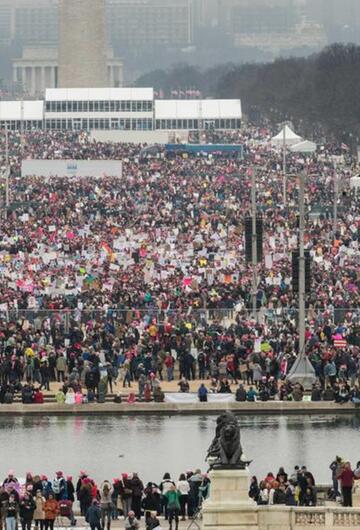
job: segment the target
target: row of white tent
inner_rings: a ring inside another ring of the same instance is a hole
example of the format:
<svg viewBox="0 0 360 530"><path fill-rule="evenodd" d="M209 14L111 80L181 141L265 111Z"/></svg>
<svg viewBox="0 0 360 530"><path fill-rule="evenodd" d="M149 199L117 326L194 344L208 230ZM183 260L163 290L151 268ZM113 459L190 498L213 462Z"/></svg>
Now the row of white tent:
<svg viewBox="0 0 360 530"><path fill-rule="evenodd" d="M294 132L288 125L285 125L281 131L277 135L272 138L271 142L274 146L281 147L287 146L291 152L313 153L316 149L316 143L306 140L305 140Z"/></svg>

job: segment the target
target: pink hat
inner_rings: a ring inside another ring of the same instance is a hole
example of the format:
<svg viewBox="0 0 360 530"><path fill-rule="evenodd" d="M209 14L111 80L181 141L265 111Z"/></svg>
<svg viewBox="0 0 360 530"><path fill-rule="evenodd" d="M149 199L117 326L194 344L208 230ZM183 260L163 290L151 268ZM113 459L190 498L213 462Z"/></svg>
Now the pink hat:
<svg viewBox="0 0 360 530"><path fill-rule="evenodd" d="M47 480L47 476L46 475L42 475L40 476L41 480Z"/></svg>
<svg viewBox="0 0 360 530"><path fill-rule="evenodd" d="M67 482L68 481L71 481L73 477L69 475L69 476L66 477Z"/></svg>
<svg viewBox="0 0 360 530"><path fill-rule="evenodd" d="M63 477L63 472L62 471L58 471L57 470L56 475L61 477L62 475Z"/></svg>
<svg viewBox="0 0 360 530"><path fill-rule="evenodd" d="M10 469L8 473L9 476L13 476L14 474L14 470L12 469Z"/></svg>

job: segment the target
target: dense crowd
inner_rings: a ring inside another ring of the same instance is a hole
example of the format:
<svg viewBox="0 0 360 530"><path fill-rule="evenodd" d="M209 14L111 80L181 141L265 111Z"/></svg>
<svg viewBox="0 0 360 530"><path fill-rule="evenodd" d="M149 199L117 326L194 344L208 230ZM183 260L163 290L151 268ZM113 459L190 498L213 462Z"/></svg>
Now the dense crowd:
<svg viewBox="0 0 360 530"><path fill-rule="evenodd" d="M314 476L305 466L295 466L293 472L288 474L282 466L276 475L270 471L265 478L259 481L256 476L252 476L249 492L249 496L260 505L315 506L318 504L317 489ZM332 486L328 492L328 499L340 501L346 507L352 507L352 498L353 488L356 480L360 479L360 462L357 463L356 468L352 469L350 462L344 461L341 457L337 456L330 466L332 481Z"/></svg>
<svg viewBox="0 0 360 530"><path fill-rule="evenodd" d="M287 376L298 350L297 317L298 299L291 286L291 251L298 247L298 180L293 176L287 178L287 204L283 206L281 152L270 149L268 130L247 129L236 133L236 140L244 144L246 155L243 161L219 157L168 157L162 150L154 156L142 156L142 146L91 142L84 132L27 132L22 139L16 132L10 134L11 185L10 192L13 205L0 227L0 355L1 397L24 381L46 389L55 377L77 392L78 386L95 389L106 372L109 383L118 378L127 386L136 380L143 389L153 378L170 380L174 377L240 381L258 386L264 378L279 381ZM301 155L288 154L287 174L295 175L306 166L306 246L312 257L311 290L307 296L306 351L316 371L322 392L349 384L349 400L358 390L360 367L359 304L359 195L349 187L349 177L357 171L355 166L340 166L337 146L326 146L306 162ZM122 159L123 178L62 178L18 177L21 157ZM257 316L251 315L252 271L245 259L244 220L250 209L251 167L256 164L257 207L264 220L264 258L258 266ZM331 215L336 174L339 180L338 222L335 231Z"/></svg>
<svg viewBox="0 0 360 530"><path fill-rule="evenodd" d="M242 382L234 392L236 402L251 402L260 401L265 402L270 400L283 401L310 401L314 402L325 401L333 401L340 404L344 404L349 402L353 403L356 407L360 407L360 394L358 385L352 388L347 382L329 384L323 389L320 383L316 383L313 385L310 393L305 391L304 387L299 383L293 384L287 381L283 383L276 381L274 377L267 378L263 376L262 380L255 386L250 384L247 388ZM213 392L222 393L233 393L231 386L228 380L224 379L218 382L213 379L209 388L202 382L198 390L198 395L200 402L204 402L208 401L208 394ZM186 387L186 382L180 383L181 388Z"/></svg>
<svg viewBox="0 0 360 530"><path fill-rule="evenodd" d="M169 473L165 473L161 481L144 484L137 473L124 473L111 481L105 480L99 485L84 471L80 471L78 479L74 483L72 475L65 476L62 471L57 471L53 480L43 474L33 474L29 471L23 480L17 478L11 469L0 487L0 516L1 528L8 530L15 530L20 522L23 530L30 530L33 522L36 530L53 530L55 521L61 522L68 518L72 526L76 526L75 509L74 503L78 502L80 514L84 517L92 530L110 530L112 521L120 518L124 520L125 530L137 530L140 526L140 520L144 515L146 530L153 530L160 525L158 517L163 515L169 522L169 528L178 529L179 520L195 517L203 502L209 495L210 479L198 469L180 474L178 480L173 480Z"/></svg>
<svg viewBox="0 0 360 530"><path fill-rule="evenodd" d="M20 522L23 530L30 530L33 523L36 530L53 530L55 521L63 525L64 519L69 519L71 525L76 526L75 512L84 517L92 530L110 530L112 520L123 519L126 530L137 530L140 526L143 517L146 530L152 530L158 527L163 517L169 522L169 529L178 529L179 520L194 519L201 509L203 501L210 495L211 482L208 474L197 470L181 473L177 480L166 473L160 481L144 484L138 473L123 473L112 481L106 480L99 484L85 471L80 471L78 478L74 481L72 476L57 470L53 479L43 474L26 473L25 479L16 478L14 471L10 470L0 487L0 513L1 529L14 530ZM318 502L318 493L314 475L304 466L295 466L293 472L288 474L282 466L276 474L270 472L260 481L253 475L250 484L249 495L258 505L316 506ZM353 470L350 463L337 456L330 465L332 485L327 494L328 499L341 502L346 507L352 507L352 494L355 481L360 479L360 461Z"/></svg>

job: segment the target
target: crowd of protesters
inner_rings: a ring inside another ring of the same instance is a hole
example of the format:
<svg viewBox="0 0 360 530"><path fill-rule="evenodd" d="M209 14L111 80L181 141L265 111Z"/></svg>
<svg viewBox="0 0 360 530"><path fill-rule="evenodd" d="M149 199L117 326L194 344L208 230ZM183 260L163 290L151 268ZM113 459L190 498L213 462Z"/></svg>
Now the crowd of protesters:
<svg viewBox="0 0 360 530"><path fill-rule="evenodd" d="M304 466L295 466L293 473L289 476L282 466L275 476L271 471L263 480L258 481L257 477L253 476L250 483L249 496L260 505L276 505L280 504L292 506L317 506L317 493L315 481L313 474Z"/></svg>
<svg viewBox="0 0 360 530"><path fill-rule="evenodd" d="M160 525L158 517L163 516L168 520L170 529L178 530L179 521L195 517L204 500L209 496L210 480L207 474L203 474L199 469L180 474L178 480L172 479L169 473L165 473L161 481L144 484L137 473L124 473L111 481L105 480L99 485L84 471L80 471L78 479L74 482L72 476L65 476L62 471L57 471L53 480L43 474L36 475L28 472L23 480L17 478L11 469L0 487L0 515L1 529L15 530L20 522L23 530L30 530L33 522L37 530L53 530L55 521L61 524L64 519L69 519L71 525L75 526L77 522L74 513L76 508L74 503L78 502L80 514L84 517L92 530L110 530L112 521L123 518L126 530L137 530L140 526L140 520L144 515L146 530L152 530Z"/></svg>
<svg viewBox="0 0 360 530"><path fill-rule="evenodd" d="M290 381L282 382L278 382L272 377L267 380L264 376L257 386L251 385L247 387L242 383L233 391L228 380L224 379L218 382L212 378L209 388L202 382L198 389L199 402L208 402L208 393L214 393L235 394L235 400L238 402L251 402L260 401L265 402L270 400L281 401L310 401L314 402L325 401L334 401L340 404L351 402L357 407L360 405L360 394L358 385L351 389L348 383L344 382L339 384L335 382L333 386L328 385L323 390L320 383L316 383L312 385L311 392L306 392L303 386L299 383L292 384ZM183 380L179 382L180 388L186 388L186 383Z"/></svg>
<svg viewBox="0 0 360 530"><path fill-rule="evenodd" d="M302 506L316 506L318 503L318 493L317 488L313 474L304 466L295 466L293 472L288 474L282 466L276 475L270 471L265 478L259 481L256 476L253 476L250 483L249 496L260 505L275 505ZM332 478L332 486L327 493L328 499L335 501L341 501L344 507L352 507L352 499L353 489L356 480L360 479L360 461L353 470L350 463L337 456L330 466Z"/></svg>
<svg viewBox="0 0 360 530"><path fill-rule="evenodd" d="M22 530L30 530L32 523L37 530L53 530L55 522L63 526L65 518L70 521L71 526L76 526L75 514L79 513L87 522L92 530L110 530L113 521L121 518L127 530L138 530L143 517L146 530L154 530L164 518L168 521L170 529L178 530L179 521L196 518L203 502L210 494L211 483L208 475L197 470L181 473L177 479L166 472L161 480L144 484L138 473L121 473L119 477L98 484L86 471L81 470L76 480L70 475L65 475L63 471L57 471L53 478L42 474L27 473L24 479L17 478L14 471L10 470L0 487L0 513L1 529L14 530L21 524ZM250 484L249 495L258 505L316 506L319 502L317 486L313 474L304 466L295 466L293 473L287 473L282 466L276 475L270 472L260 481L253 475ZM360 461L353 470L351 464L337 456L330 465L332 485L327 494L328 499L340 502L346 507L351 507L353 490L356 480L360 479Z"/></svg>
<svg viewBox="0 0 360 530"><path fill-rule="evenodd" d="M249 129L237 133L237 140L245 145L244 161L219 156L169 157L161 150L152 157L143 156L142 146L93 142L82 132L39 132L10 133L11 199L14 204L0 227L0 355L1 399L26 382L34 400L34 384L47 391L56 378L77 393L80 387L99 393L99 382L106 372L109 388L115 379L148 395L160 380L177 378L215 380L220 387L224 379L253 386L254 393L266 377L267 386L286 378L298 351L297 316L298 299L291 286L291 252L298 246L298 182L295 176L287 178L287 200L283 206L282 155L269 147L269 131ZM305 162L301 155L288 154L287 173L294 176L306 166L306 246L312 257L311 289L307 296L306 351L314 367L322 395L331 390L350 399L359 394L360 356L359 314L359 195L349 187L349 177L357 171L354 165L335 166L334 155L340 153L335 146L327 146ZM123 178L65 178L18 177L21 157L99 159L117 158L123 160ZM257 207L264 220L264 258L258 266L257 318L251 315L252 269L245 259L244 219L250 209L251 170L254 163L257 168ZM339 178L338 222L335 228L330 214L334 200L334 178Z"/></svg>

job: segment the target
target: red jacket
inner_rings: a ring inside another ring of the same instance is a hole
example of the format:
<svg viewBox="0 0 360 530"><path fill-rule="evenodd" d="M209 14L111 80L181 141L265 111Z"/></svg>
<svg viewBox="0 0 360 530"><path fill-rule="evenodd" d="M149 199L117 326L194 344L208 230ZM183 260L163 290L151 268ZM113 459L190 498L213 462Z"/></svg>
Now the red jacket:
<svg viewBox="0 0 360 530"><path fill-rule="evenodd" d="M341 480L341 483L343 487L352 487L354 482L354 475L353 470L345 468L347 469L343 469L341 473L339 474L337 478Z"/></svg>
<svg viewBox="0 0 360 530"><path fill-rule="evenodd" d="M166 367L169 368L173 367L174 365L174 359L171 355L171 358L170 356L166 356L164 362Z"/></svg>
<svg viewBox="0 0 360 530"><path fill-rule="evenodd" d="M45 501L44 509L45 515L45 519L51 520L55 520L59 512L58 502L54 499L49 499Z"/></svg>
<svg viewBox="0 0 360 530"><path fill-rule="evenodd" d="M34 397L34 403L39 404L45 403L44 402L44 397L42 392L38 391L39 392L35 392Z"/></svg>

